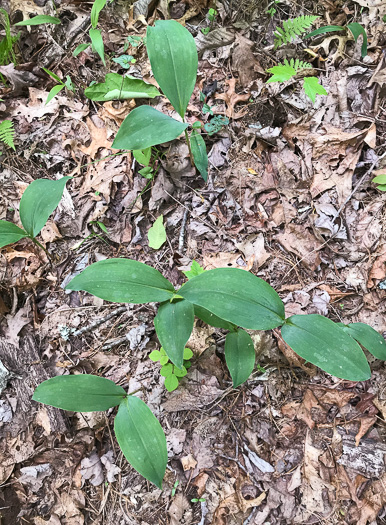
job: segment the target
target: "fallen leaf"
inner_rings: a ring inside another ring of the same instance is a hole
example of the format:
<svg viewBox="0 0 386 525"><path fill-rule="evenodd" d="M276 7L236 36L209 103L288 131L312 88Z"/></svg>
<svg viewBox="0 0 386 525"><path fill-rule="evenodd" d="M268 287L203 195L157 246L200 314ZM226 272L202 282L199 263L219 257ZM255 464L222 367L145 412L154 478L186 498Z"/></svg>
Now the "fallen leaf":
<svg viewBox="0 0 386 525"><path fill-rule="evenodd" d="M236 78L230 78L225 83L228 87L227 91L222 94L216 94L216 99L224 100L226 104L227 108L225 114L228 118L233 119L238 119L243 117L247 112L249 108L244 108L236 113L235 109L235 105L240 102L244 102L249 100L250 94L237 94L235 90L236 82Z"/></svg>
<svg viewBox="0 0 386 525"><path fill-rule="evenodd" d="M99 149L102 148L111 149L112 143L111 141L107 140L107 129L104 127L97 127L91 119L87 116L86 123L90 133L91 138L91 142L89 146L80 146L79 150L86 155L94 159Z"/></svg>
<svg viewBox="0 0 386 525"><path fill-rule="evenodd" d="M182 466L184 471L190 470L195 468L197 464L197 462L191 454L187 455L189 456L185 456L180 459Z"/></svg>
<svg viewBox="0 0 386 525"><path fill-rule="evenodd" d="M284 233L277 235L276 239L287 251L295 254L302 262L306 266L315 271L321 262L319 251L322 247L322 243L316 240L314 236L309 233L307 229L303 226L291 223L287 227Z"/></svg>

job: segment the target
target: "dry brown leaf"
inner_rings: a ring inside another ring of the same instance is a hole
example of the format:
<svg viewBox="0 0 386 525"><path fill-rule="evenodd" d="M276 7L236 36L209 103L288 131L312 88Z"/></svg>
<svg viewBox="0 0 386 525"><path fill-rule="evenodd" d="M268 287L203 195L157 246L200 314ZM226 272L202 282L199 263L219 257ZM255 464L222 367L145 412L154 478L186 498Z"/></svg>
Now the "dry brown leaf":
<svg viewBox="0 0 386 525"><path fill-rule="evenodd" d="M187 511L191 512L189 503L186 497L183 494L179 493L175 495L175 496L168 510L168 513L170 517L170 525L181 525L183 518L185 523L191 523L191 521L187 521L185 514Z"/></svg>
<svg viewBox="0 0 386 525"><path fill-rule="evenodd" d="M293 419L296 418L305 422L310 429L314 428L316 423L312 416L312 410L317 409L321 412L325 414L325 411L311 390L308 388L301 403L294 401L287 404L282 407L281 410L283 414Z"/></svg>
<svg viewBox="0 0 386 525"><path fill-rule="evenodd" d="M225 93L216 95L216 99L224 100L226 104L227 108L225 113L228 118L233 119L238 119L244 116L248 109L246 108L241 109L237 114L235 110L235 105L240 102L244 102L249 100L250 94L238 94L235 92L236 80L235 78L231 78L226 81L226 85L228 86L228 90Z"/></svg>
<svg viewBox="0 0 386 525"><path fill-rule="evenodd" d="M377 420L377 417L373 417L369 416L370 417L362 417L360 420L360 427L355 437L355 442L356 446L359 446L361 438L365 435L374 424Z"/></svg>
<svg viewBox="0 0 386 525"><path fill-rule="evenodd" d="M197 462L192 455L193 454L189 454L189 455L182 457L180 460L184 471L190 470L195 468L197 464Z"/></svg>
<svg viewBox="0 0 386 525"><path fill-rule="evenodd" d="M54 221L52 220L48 220L48 221L41 231L40 234L45 244L46 243L47 243L55 241L62 238L62 236L59 231Z"/></svg>
<svg viewBox="0 0 386 525"><path fill-rule="evenodd" d="M239 81L242 87L247 87L251 82L257 78L258 74L265 76L265 72L255 57L251 49L254 44L252 41L236 33L236 46L232 54L232 65L233 71L238 73L239 77Z"/></svg>
<svg viewBox="0 0 386 525"><path fill-rule="evenodd" d="M290 223L286 228L285 232L276 236L276 240L289 252L291 252L301 259L302 263L314 271L321 262L319 251L322 246L321 242L317 241L315 237L309 233L305 226Z"/></svg>
<svg viewBox="0 0 386 525"><path fill-rule="evenodd" d="M98 113L98 114L102 120L106 121L107 119L114 120L117 125L120 126L125 118L136 105L134 98L123 102L117 108L113 107L115 102L111 101L105 102L102 108Z"/></svg>
<svg viewBox="0 0 386 525"><path fill-rule="evenodd" d="M89 156L94 160L99 148L111 149L112 143L107 138L107 129L104 127L97 127L91 119L92 118L87 117L86 121L90 134L91 138L91 142L89 146L80 146L79 149L84 154Z"/></svg>
<svg viewBox="0 0 386 525"><path fill-rule="evenodd" d="M374 287L376 283L372 281L384 280L386 276L386 243L378 250L378 255L370 270L367 283L367 287L370 289Z"/></svg>

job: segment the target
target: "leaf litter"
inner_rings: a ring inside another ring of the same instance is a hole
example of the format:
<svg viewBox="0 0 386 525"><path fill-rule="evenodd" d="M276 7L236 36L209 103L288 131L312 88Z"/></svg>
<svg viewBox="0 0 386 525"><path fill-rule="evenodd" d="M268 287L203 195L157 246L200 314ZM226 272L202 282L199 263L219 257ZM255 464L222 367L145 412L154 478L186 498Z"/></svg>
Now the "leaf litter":
<svg viewBox="0 0 386 525"><path fill-rule="evenodd" d="M58 292L57 285L92 261L127 255L157 267L176 285L183 284L182 272L196 259L204 268L235 267L256 273L279 290L289 313L326 313L336 321L368 323L385 333L386 258L384 197L371 183L371 177L385 172L384 148L386 129L381 115L384 66L382 24L385 8L379 0L354 0L344 8L330 1L307 6L337 25L346 25L354 12L369 33L369 56L359 64L358 48L346 37L321 38L311 45L315 68L324 69L321 78L329 96L317 97L314 107L293 81L284 85L264 84L266 70L281 61L280 50L273 51L272 33L279 21L251 2L217 2L218 15L211 32L200 32L209 6L207 1L167 3L137 1L127 13L117 1L103 9L100 22L108 53L121 54L128 31L143 37L146 23L172 15L193 32L200 55L198 85L189 106L188 119L210 121L202 111L199 92L210 86L206 101L216 115L227 115L231 124L207 138L211 174L205 187L190 165L186 145L177 141L164 146L156 179L147 187L130 155L113 156L112 142L119 125L136 104L134 100L92 103L81 94L63 91L46 106L47 82L37 64L51 68L63 79L67 73L78 86L105 80L105 72L90 49L73 58L68 42L80 43L87 9L78 3L66 4L64 27L25 30L20 41L20 63L0 66L0 73L8 80L1 88L0 118L14 121L18 156L3 151L0 178L0 218L18 222L18 205L23 188L37 177L75 176L64 206L57 210L42 239L54 259L54 268L28 239L1 250L0 353L4 368L0 426L0 506L4 523L54 524L136 523L271 524L314 523L316 518L332 524L341 522L365 525L383 519L386 499L384 454L385 368L379 360L372 361L372 379L363 383L341 382L304 363L276 337L251 332L260 367L245 386L233 391L225 366L223 332L196 324L189 344L195 354L193 365L174 393L166 393L157 367L147 357L158 345L151 327L154 312L151 306L136 306L109 318L114 305L98 303L85 294ZM69 373L99 373L140 394L168 430L169 464L162 493L144 482L116 452L117 448L104 417L88 418L79 413L64 419L30 403L22 387L31 391L42 378ZM48 7L12 0L8 8L24 17L50 13ZM162 215L167 241L149 250L148 231ZM144 47L135 49L135 74L153 83ZM290 18L303 14L299 5L279 5ZM75 337L70 333L92 324L94 328ZM91 222L98 221L107 229L95 232ZM379 160L376 172L365 174L374 161ZM20 354L20 367L10 357ZM55 420L61 437L55 441Z"/></svg>

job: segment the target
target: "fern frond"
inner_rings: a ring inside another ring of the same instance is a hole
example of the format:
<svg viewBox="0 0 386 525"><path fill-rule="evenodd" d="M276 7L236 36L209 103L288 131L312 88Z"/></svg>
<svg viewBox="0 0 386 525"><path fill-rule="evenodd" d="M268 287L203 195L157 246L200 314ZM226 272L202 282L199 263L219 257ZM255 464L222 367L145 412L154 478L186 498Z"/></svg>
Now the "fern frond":
<svg viewBox="0 0 386 525"><path fill-rule="evenodd" d="M6 120L2 122L0 124L0 141L4 143L9 147L15 150L14 140L15 132L12 121Z"/></svg>
<svg viewBox="0 0 386 525"><path fill-rule="evenodd" d="M276 49L283 44L291 42L296 36L300 35L306 31L319 17L312 15L304 15L294 19L290 19L283 22L283 28L277 27L274 33L275 40L274 41L274 49Z"/></svg>
<svg viewBox="0 0 386 525"><path fill-rule="evenodd" d="M284 64L287 66L294 68L296 72L303 69L312 69L312 64L311 64L307 62L296 59L291 58L290 60L284 59Z"/></svg>

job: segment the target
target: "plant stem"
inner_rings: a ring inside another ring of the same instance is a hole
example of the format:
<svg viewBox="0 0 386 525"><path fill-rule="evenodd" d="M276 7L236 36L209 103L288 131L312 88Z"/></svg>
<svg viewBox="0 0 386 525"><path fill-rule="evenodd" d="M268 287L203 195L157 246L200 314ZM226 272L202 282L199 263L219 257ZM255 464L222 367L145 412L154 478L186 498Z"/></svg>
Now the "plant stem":
<svg viewBox="0 0 386 525"><path fill-rule="evenodd" d="M194 160L192 152L191 147L189 136L187 131L185 128L185 135L188 147L191 163L192 166L194 166Z"/></svg>
<svg viewBox="0 0 386 525"><path fill-rule="evenodd" d="M50 253L43 247L40 242L35 239L37 238L31 237L30 238L34 243L36 245L44 251L48 258L50 262L51 263L52 263L52 259Z"/></svg>

